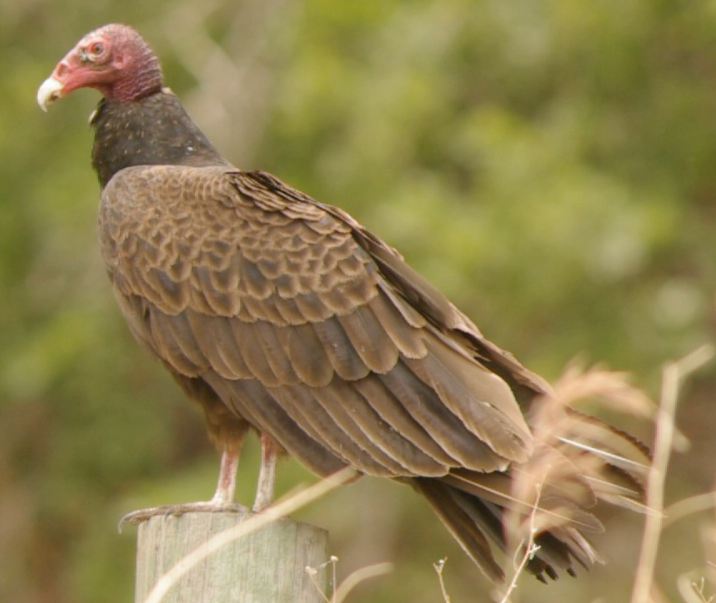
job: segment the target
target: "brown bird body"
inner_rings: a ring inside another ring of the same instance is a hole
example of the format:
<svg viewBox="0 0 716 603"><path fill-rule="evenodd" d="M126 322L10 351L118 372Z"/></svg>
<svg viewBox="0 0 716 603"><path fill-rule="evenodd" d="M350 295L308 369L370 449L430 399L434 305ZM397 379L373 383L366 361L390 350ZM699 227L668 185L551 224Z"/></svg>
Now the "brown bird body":
<svg viewBox="0 0 716 603"><path fill-rule="evenodd" d="M407 482L425 496L458 541L488 576L501 581L503 572L494 560L486 536L504 547L503 516L506 509L529 510L529 501L515 501L510 489L514 472L526 469L539 450L529 421L534 403L550 386L484 337L470 320L404 263L401 256L340 209L319 203L264 172L242 172L225 161L190 120L173 94L162 88L158 63L137 33L124 26L110 25L89 34L66 56L37 94L42 106L82 85L96 87L105 96L91 122L96 132L92 160L101 182L99 229L102 252L119 307L138 343L162 362L186 392L203 407L211 435L221 450L237 452L246 428L253 427L272 446L287 452L323 477L350 465L365 474ZM583 509L593 504L600 493L575 474L560 484L546 484L545 505L561 511L565 518L537 537L542 548L528 566L534 574L554 576L559 568L572 572L572 560L588 566L597 556L580 531L599 528L599 522ZM615 448L626 466L649 462L642 447L604 424L584 419L619 442ZM123 79L117 61L124 66L136 56L129 83Z"/></svg>

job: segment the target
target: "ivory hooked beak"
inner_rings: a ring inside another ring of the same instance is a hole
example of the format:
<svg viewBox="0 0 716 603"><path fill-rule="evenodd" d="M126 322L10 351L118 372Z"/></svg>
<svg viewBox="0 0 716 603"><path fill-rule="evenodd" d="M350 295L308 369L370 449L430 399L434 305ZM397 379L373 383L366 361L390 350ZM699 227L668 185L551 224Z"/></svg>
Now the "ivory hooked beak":
<svg viewBox="0 0 716 603"><path fill-rule="evenodd" d="M60 99L63 95L63 84L53 77L49 77L42 83L38 89L36 99L41 109L46 112L50 104Z"/></svg>

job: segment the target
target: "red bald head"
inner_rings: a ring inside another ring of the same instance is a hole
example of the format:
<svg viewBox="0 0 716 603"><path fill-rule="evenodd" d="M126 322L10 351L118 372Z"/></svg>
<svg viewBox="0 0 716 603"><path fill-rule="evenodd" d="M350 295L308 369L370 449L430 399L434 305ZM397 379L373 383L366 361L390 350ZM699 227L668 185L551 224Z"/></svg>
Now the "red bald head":
<svg viewBox="0 0 716 603"><path fill-rule="evenodd" d="M116 24L108 24L87 34L65 56L57 65L51 75L40 87L37 94L37 100L43 110L52 102L79 88L90 87L99 90L106 98L126 102L134 100L161 89L161 70L157 59L142 37L132 27Z"/></svg>

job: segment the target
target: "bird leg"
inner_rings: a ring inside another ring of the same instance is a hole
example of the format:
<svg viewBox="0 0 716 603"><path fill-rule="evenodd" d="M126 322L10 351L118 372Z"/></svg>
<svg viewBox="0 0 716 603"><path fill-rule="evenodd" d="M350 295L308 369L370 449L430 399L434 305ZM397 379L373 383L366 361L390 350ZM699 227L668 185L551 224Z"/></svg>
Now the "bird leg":
<svg viewBox="0 0 716 603"><path fill-rule="evenodd" d="M267 507L272 501L273 497L277 451L275 446L268 436L262 433L260 435L261 455L261 459L254 502L252 506L252 511L259 512Z"/></svg>
<svg viewBox="0 0 716 603"><path fill-rule="evenodd" d="M215 493L210 501L205 501L161 506L138 510L125 515L120 519L119 526L120 533L125 524L135 525L147 520L154 516L163 515L169 515L180 516L186 513L195 512L247 512L246 508L234 502L234 497L236 482L236 475L239 459L239 446L230 446L223 450L221 457L219 475Z"/></svg>
<svg viewBox="0 0 716 603"><path fill-rule="evenodd" d="M239 448L229 447L223 450L221 457L219 474L215 493L210 502L219 506L228 505L233 504L236 484L236 476L239 459Z"/></svg>

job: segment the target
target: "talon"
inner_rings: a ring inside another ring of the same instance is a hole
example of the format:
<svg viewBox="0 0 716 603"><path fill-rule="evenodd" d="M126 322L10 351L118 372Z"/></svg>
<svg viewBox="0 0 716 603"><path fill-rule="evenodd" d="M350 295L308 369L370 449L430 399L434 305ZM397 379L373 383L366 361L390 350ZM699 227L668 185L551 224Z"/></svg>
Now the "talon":
<svg viewBox="0 0 716 603"><path fill-rule="evenodd" d="M118 530L120 534L125 525L138 525L143 522L147 521L153 517L170 515L175 517L179 517L187 513L195 513L199 512L216 513L226 512L231 513L249 513L248 508L236 503L223 503L212 500L191 503L187 503L154 507L133 511L126 514L121 518L118 524Z"/></svg>

